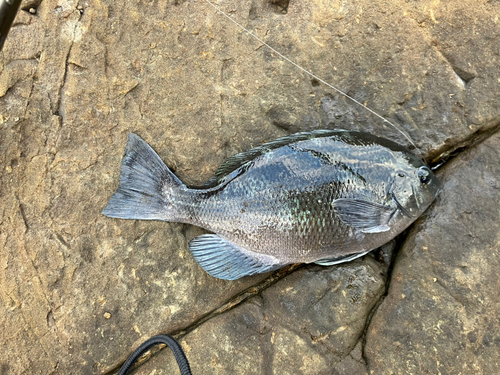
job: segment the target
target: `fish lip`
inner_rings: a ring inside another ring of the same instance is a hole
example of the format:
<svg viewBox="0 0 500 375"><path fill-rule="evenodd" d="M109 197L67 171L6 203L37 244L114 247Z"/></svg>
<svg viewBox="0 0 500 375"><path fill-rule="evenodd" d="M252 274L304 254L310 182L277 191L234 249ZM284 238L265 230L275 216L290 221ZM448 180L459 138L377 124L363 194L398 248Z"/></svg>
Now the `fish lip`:
<svg viewBox="0 0 500 375"><path fill-rule="evenodd" d="M400 204L395 195L394 192L390 192L392 200L396 203L396 204L398 208L402 213L404 215L408 217L413 219L415 217L409 211Z"/></svg>

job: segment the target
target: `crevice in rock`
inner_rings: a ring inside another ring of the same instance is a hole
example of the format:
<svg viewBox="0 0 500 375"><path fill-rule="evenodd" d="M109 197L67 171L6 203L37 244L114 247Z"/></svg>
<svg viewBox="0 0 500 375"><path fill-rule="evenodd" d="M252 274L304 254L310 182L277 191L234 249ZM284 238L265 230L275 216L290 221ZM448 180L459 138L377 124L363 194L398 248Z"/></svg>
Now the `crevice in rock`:
<svg viewBox="0 0 500 375"><path fill-rule="evenodd" d="M64 119L65 117L63 99L64 91L64 87L65 87L68 74L69 64L69 58L73 44L71 44L71 45L66 56L65 65L65 70L63 76L61 85L59 89L58 101L56 106L57 110L53 114L62 118L62 123L64 123Z"/></svg>
<svg viewBox="0 0 500 375"><path fill-rule="evenodd" d="M391 284L393 271L395 266L395 262L400 250L404 244L406 240L409 228L401 234L396 238L396 245L392 253L391 260L388 267L387 272L385 276L385 291L376 302L373 307L370 311L366 319L363 331L359 341L360 341L362 346L361 351L361 356L366 365L367 373L370 374L370 369L369 360L365 354L366 338L368 329L371 323L371 321L380 306L388 295Z"/></svg>
<svg viewBox="0 0 500 375"><path fill-rule="evenodd" d="M35 84L35 78L38 72L38 67L37 65L37 70L32 77L32 82L30 91L27 99L26 100L25 108L24 109L23 113L23 117L26 118L27 111L30 104L31 98L32 97Z"/></svg>
<svg viewBox="0 0 500 375"><path fill-rule="evenodd" d="M25 228L25 234L29 229L31 227L29 227L27 219L25 214L25 210L23 204L22 205L19 201L19 210L22 218L24 222Z"/></svg>
<svg viewBox="0 0 500 375"><path fill-rule="evenodd" d="M312 303L311 307L313 308L315 306L324 299L327 294L332 290L328 288L322 293L322 294L319 298L318 297L314 303Z"/></svg>
<svg viewBox="0 0 500 375"><path fill-rule="evenodd" d="M89 163L90 164L80 169L80 171L84 171L89 169L92 167L93 167L98 164L103 157L105 153L105 151L101 151L103 152L98 153L93 161Z"/></svg>
<svg viewBox="0 0 500 375"><path fill-rule="evenodd" d="M209 320L230 310L243 303L252 297L259 295L265 290L287 276L305 266L302 264L296 264L283 268L277 271L264 280L250 287L238 294L232 297L219 307L206 314L185 328L169 333L170 335L179 340L195 329ZM157 353L164 349L164 346L157 349L151 349L141 357L133 367L135 369L144 363ZM120 363L117 367L102 375L108 375L115 374L124 363Z"/></svg>
<svg viewBox="0 0 500 375"><path fill-rule="evenodd" d="M262 294L261 292L273 285L286 276L294 272L298 269L303 267L303 264L295 264L279 270L261 282L248 288L242 292L231 298L219 307L200 318L200 319L189 326L173 334L181 337L192 331L205 322L239 305L254 296Z"/></svg>
<svg viewBox="0 0 500 375"><path fill-rule="evenodd" d="M65 60L65 68L61 84L58 95L57 102L55 107L57 108L54 112L54 114L62 118L62 123L64 123L65 114L64 111L64 89L66 85L68 76L68 72L70 63L69 61L72 49L74 44L74 40L73 40L70 45L68 49ZM74 11L78 12L78 18L75 23L73 30L73 39L74 39L79 21L81 20L82 14L76 7Z"/></svg>
<svg viewBox="0 0 500 375"><path fill-rule="evenodd" d="M439 168L463 152L478 145L495 134L500 131L500 116L498 116L485 125L480 127L477 131L471 134L463 140L450 146L444 146L442 150L437 151L438 156L431 161L430 164L434 170Z"/></svg>

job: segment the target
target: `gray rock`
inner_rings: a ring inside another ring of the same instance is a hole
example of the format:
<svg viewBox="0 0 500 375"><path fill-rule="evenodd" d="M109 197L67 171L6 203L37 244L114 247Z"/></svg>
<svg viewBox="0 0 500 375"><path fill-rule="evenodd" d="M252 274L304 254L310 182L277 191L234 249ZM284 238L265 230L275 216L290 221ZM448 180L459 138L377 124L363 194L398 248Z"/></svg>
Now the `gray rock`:
<svg viewBox="0 0 500 375"><path fill-rule="evenodd" d="M199 268L187 250L187 241L202 231L179 224L112 220L99 214L117 186L120 162L128 132L136 132L151 144L184 181L190 184L204 183L223 160L233 154L294 131L333 127L365 130L408 144L395 130L279 58L214 11L206 2L174 0L152 2L46 0L24 2L0 56L0 321L4 349L0 354L0 372L9 374L38 373L85 374L106 373L117 367L138 343L159 332L181 332L246 289L261 282L266 274L230 283L212 279ZM494 16L497 4L488 1L480 7L472 0L450 4L360 1L347 3L225 0L217 3L245 26L291 58L405 128L429 159L439 159L442 154L471 143L477 133L488 134L500 120L500 85L497 74L499 25ZM352 348L359 348L359 326L345 333L346 347L329 359L339 369L364 363ZM301 348L311 354L315 349L300 334ZM365 314L373 302L372 298L358 308ZM37 7L33 15L27 9Z"/></svg>
<svg viewBox="0 0 500 375"><path fill-rule="evenodd" d="M478 146L462 154L449 163L442 172L443 190L437 201L414 227L397 259L393 272L388 295L377 311L368 330L365 352L371 374L497 374L500 345L500 298L499 294L500 252L499 242L500 224L500 135L496 134Z"/></svg>

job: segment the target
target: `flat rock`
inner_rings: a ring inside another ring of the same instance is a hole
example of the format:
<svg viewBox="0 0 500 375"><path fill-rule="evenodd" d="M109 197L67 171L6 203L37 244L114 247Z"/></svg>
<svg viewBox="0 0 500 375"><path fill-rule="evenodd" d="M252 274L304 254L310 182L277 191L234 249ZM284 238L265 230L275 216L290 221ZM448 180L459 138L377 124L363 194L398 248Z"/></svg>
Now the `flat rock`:
<svg viewBox="0 0 500 375"><path fill-rule="evenodd" d="M113 220L99 214L118 185L120 163L128 133L135 132L146 140L186 184L200 184L206 181L224 159L238 152L296 131L324 128L362 129L408 145L408 141L388 125L280 58L215 11L206 1L170 0L155 2L121 1L25 0L0 55L0 321L4 349L0 354L0 372L8 374L104 374L114 370L139 343L155 334L187 331L196 322L248 288L263 282L267 274L232 282L217 281L205 274L189 254L186 241L203 232L198 228L172 223ZM222 0L216 3L251 31L307 69L356 98L406 130L428 160L445 158L451 151L470 144L478 134L488 134L500 123L499 26L495 2L466 1L450 3L391 1L381 0L332 3L316 0L306 2ZM301 348L339 366L349 366L350 353L328 359L300 335L290 334ZM359 354L359 329L356 325L347 339ZM359 310L366 314L373 301L369 298ZM288 334L287 324L279 331Z"/></svg>
<svg viewBox="0 0 500 375"><path fill-rule="evenodd" d="M500 270L500 182L500 135L496 134L478 146L461 154L449 163L440 174L443 185L443 190L437 201L413 229L397 258L393 271L388 295L375 314L367 333L365 352L371 374L497 374L500 361L498 354L500 350L500 281L498 277Z"/></svg>

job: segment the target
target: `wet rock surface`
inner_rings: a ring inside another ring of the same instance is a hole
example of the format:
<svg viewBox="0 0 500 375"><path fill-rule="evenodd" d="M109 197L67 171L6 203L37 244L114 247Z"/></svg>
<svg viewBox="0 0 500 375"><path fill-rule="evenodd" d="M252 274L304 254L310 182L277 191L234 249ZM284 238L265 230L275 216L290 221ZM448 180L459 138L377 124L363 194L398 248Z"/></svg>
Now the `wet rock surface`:
<svg viewBox="0 0 500 375"><path fill-rule="evenodd" d="M500 124L500 79L498 71L500 27L496 2L467 1L452 3L385 1L332 2L314 1L221 1L217 4L243 25L301 65L406 129L429 160L438 160L454 150L472 145L470 150L458 155L442 173L445 186L438 201L410 232L391 274L389 293L362 337L370 311L384 292L385 267L368 257L341 267L299 269L263 290L258 288L268 274L229 283L205 275L189 254L186 241L203 232L197 228L171 223L112 220L99 214L118 184L120 161L129 131L143 136L186 184L203 184L226 157L286 134L320 128L362 129L408 144L394 129L276 56L200 0L151 2L47 0L24 2L0 57L0 339L4 344L0 360L1 374L105 374L115 369L138 344L156 333L180 333L194 367L203 365L203 357L214 359L207 367L215 373L301 373L470 373L471 368L486 374L495 374L498 324L497 240L498 202L497 135L475 146L478 135L489 136ZM252 298L199 324L200 320L245 290ZM356 284L360 300L350 303L349 276L363 269L369 282ZM173 363L165 349L152 361L158 370ZM319 291L326 293L317 305Z"/></svg>

